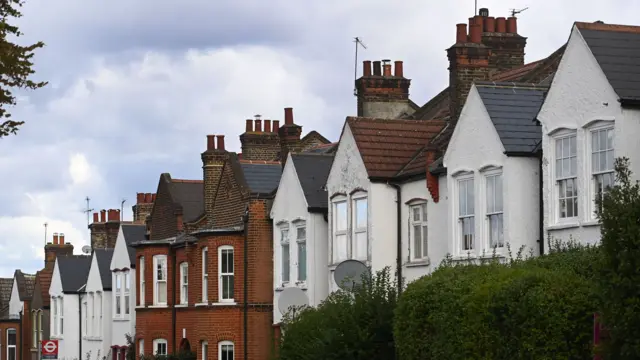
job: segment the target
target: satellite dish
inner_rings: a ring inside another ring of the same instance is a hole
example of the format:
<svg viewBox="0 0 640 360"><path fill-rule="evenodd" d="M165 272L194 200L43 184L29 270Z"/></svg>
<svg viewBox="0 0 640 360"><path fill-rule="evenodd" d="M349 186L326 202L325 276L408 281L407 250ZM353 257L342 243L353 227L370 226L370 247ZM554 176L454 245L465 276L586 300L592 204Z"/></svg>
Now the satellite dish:
<svg viewBox="0 0 640 360"><path fill-rule="evenodd" d="M334 279L336 283L342 290L351 291L356 287L362 285L364 278L369 278L370 274L369 270L365 264L358 260L350 259L342 262L337 266L334 272Z"/></svg>
<svg viewBox="0 0 640 360"><path fill-rule="evenodd" d="M82 252L86 254L90 254L92 249L91 247L92 246L87 245L83 246L81 250L82 250Z"/></svg>
<svg viewBox="0 0 640 360"><path fill-rule="evenodd" d="M278 307L282 316L292 310L295 317L295 312L298 307L307 306L309 302L307 295L303 290L297 287L288 287L283 290L280 295L278 301Z"/></svg>

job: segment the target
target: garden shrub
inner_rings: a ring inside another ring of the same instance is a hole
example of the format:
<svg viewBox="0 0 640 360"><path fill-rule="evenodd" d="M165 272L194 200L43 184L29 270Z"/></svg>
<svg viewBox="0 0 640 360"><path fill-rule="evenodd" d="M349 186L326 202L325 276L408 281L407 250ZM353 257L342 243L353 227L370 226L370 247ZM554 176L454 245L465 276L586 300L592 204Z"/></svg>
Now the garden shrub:
<svg viewBox="0 0 640 360"><path fill-rule="evenodd" d="M284 316L282 327L282 336L278 352L279 358L283 360L341 360L345 359L390 360L395 359L392 322L397 300L397 288L388 268L377 273L360 288L354 290L353 294L342 291L334 292L316 308L306 308L296 311L295 318L292 313Z"/></svg>

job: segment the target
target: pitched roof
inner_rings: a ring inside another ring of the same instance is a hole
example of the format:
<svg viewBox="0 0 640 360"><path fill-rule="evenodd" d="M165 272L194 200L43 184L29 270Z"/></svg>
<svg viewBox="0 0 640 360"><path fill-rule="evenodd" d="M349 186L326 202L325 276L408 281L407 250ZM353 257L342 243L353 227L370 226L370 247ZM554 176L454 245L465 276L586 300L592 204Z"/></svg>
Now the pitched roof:
<svg viewBox="0 0 640 360"><path fill-rule="evenodd" d="M240 160L240 165L247 185L252 193L259 194L271 194L278 186L282 172L282 166L280 162L268 161L244 160Z"/></svg>
<svg viewBox="0 0 640 360"><path fill-rule="evenodd" d="M112 290L112 278L110 268L111 261L113 256L113 249L95 249L94 252L97 261L103 289L106 290Z"/></svg>
<svg viewBox="0 0 640 360"><path fill-rule="evenodd" d="M531 84L496 82L476 82L475 86L507 153L533 153L536 147L542 140L542 131L535 119L543 103L548 88Z"/></svg>
<svg viewBox="0 0 640 360"><path fill-rule="evenodd" d="M442 130L446 123L438 120L425 121L396 119L385 119L354 117L347 117L347 123L352 132L369 177L378 178L391 178L400 173L405 167L421 150L429 141Z"/></svg>
<svg viewBox="0 0 640 360"><path fill-rule="evenodd" d="M0 278L0 319L4 319L8 318L9 314L9 306L13 284L13 278Z"/></svg>
<svg viewBox="0 0 640 360"><path fill-rule="evenodd" d="M65 293L76 293L81 292L86 284L91 263L91 257L86 255L75 255L71 256L58 257L57 259L60 275L63 291Z"/></svg>
<svg viewBox="0 0 640 360"><path fill-rule="evenodd" d="M576 25L612 87L622 101L640 101L640 26L611 25L597 22L593 23L576 22Z"/></svg>
<svg viewBox="0 0 640 360"><path fill-rule="evenodd" d="M139 224L122 224L121 226L124 238L127 245L127 249L131 265L134 265L136 262L136 258L135 260L136 253L135 249L131 245L135 242L145 240L146 236L146 226Z"/></svg>
<svg viewBox="0 0 640 360"><path fill-rule="evenodd" d="M310 211L320 211L327 209L328 199L327 191L325 190L325 186L334 157L334 155L301 153L302 154L292 154L292 158L295 169L302 188Z"/></svg>
<svg viewBox="0 0 640 360"><path fill-rule="evenodd" d="M198 219L204 211L204 184L202 180L193 180L171 179L170 191L174 201L180 204L183 209L183 222L189 222Z"/></svg>
<svg viewBox="0 0 640 360"><path fill-rule="evenodd" d="M36 277L36 281L40 283L40 289L42 298L42 302L44 307L50 307L50 301L49 290L53 273L53 267L46 267L37 273Z"/></svg>
<svg viewBox="0 0 640 360"><path fill-rule="evenodd" d="M331 143L318 145L314 147L304 151L301 153L311 153L330 154L334 153L337 148L338 143L337 142L335 143Z"/></svg>
<svg viewBox="0 0 640 360"><path fill-rule="evenodd" d="M23 273L19 268L14 274L14 278L17 283L17 285L20 301L29 301L32 299L35 282L35 275Z"/></svg>

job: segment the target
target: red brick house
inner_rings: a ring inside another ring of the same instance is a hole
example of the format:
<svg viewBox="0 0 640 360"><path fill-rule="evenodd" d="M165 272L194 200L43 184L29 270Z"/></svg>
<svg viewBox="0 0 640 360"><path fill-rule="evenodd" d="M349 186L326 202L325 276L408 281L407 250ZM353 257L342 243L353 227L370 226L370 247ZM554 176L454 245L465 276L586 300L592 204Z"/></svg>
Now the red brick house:
<svg viewBox="0 0 640 360"><path fill-rule="evenodd" d="M207 135L207 148L201 155L203 166L203 180L173 180L169 174L161 174L153 207L147 221L148 240L136 243L138 305L136 309L136 345L139 352L147 354L169 354L185 348L195 351L201 359L269 359L273 345L272 306L272 225L268 216L273 192L279 184L282 166L280 159L290 152L300 151L330 142L315 131L301 138L302 127L293 122L292 108L286 108L285 122L281 128L277 120L247 120L246 132L241 135L242 155L225 150L224 135Z"/></svg>
<svg viewBox="0 0 640 360"><path fill-rule="evenodd" d="M9 305L14 279L12 278L0 278L0 360L14 360L19 358L19 350L20 344L18 335L21 330L20 321L20 317L10 316L9 311Z"/></svg>

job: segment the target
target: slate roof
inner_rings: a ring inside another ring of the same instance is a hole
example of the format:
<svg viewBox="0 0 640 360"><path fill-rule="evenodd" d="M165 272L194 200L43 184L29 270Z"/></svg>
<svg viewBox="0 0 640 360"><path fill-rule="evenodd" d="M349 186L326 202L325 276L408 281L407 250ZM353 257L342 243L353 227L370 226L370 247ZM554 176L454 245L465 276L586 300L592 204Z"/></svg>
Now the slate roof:
<svg viewBox="0 0 640 360"><path fill-rule="evenodd" d="M338 143L337 142L335 143L330 143L326 144L318 145L305 151L302 152L304 153L313 153L326 154L330 154L334 153L337 148Z"/></svg>
<svg viewBox="0 0 640 360"><path fill-rule="evenodd" d="M103 289L106 290L112 290L112 278L111 273L110 266L114 251L113 249L95 249L94 252L97 261Z"/></svg>
<svg viewBox="0 0 640 360"><path fill-rule="evenodd" d="M430 139L439 134L446 124L444 121L438 120L424 121L418 120L384 119L357 117L347 117L347 123L351 130L368 174L369 178L392 178L402 171L405 167L421 150Z"/></svg>
<svg viewBox="0 0 640 360"><path fill-rule="evenodd" d="M30 301L32 298L34 289L35 281L35 275L23 273L19 268L14 274L14 278L17 283L17 285L20 301Z"/></svg>
<svg viewBox="0 0 640 360"><path fill-rule="evenodd" d="M281 162L248 160L240 160L240 165L247 185L252 193L257 194L270 194L278 187L282 172L282 167Z"/></svg>
<svg viewBox="0 0 640 360"><path fill-rule="evenodd" d="M623 102L628 101L636 102L640 101L640 26L615 25L600 23L589 23L575 22L576 26L579 30L612 87Z"/></svg>
<svg viewBox="0 0 640 360"><path fill-rule="evenodd" d="M543 103L548 88L531 84L496 82L476 82L475 86L505 149L507 155L519 153L533 153L536 147L542 141L542 131L540 126L534 121Z"/></svg>
<svg viewBox="0 0 640 360"><path fill-rule="evenodd" d="M91 263L91 257L86 255L74 255L70 256L58 257L57 260L62 284L63 292L66 293L79 293L86 284Z"/></svg>
<svg viewBox="0 0 640 360"><path fill-rule="evenodd" d="M327 209L328 205L328 195L325 186L334 157L334 155L301 153L299 154L292 154L292 158L295 169L302 188L310 211L323 211Z"/></svg>
<svg viewBox="0 0 640 360"><path fill-rule="evenodd" d="M204 212L204 184L202 180L192 180L172 179L170 189L173 199L183 207L183 222L190 222L199 218Z"/></svg>
<svg viewBox="0 0 640 360"><path fill-rule="evenodd" d="M11 296L13 285L13 278L0 278L0 319L4 319L8 318L9 314L9 304Z"/></svg>
<svg viewBox="0 0 640 360"><path fill-rule="evenodd" d="M146 226L139 224L122 224L121 226L124 238L127 245L127 249L131 265L134 266L136 262L136 252L132 245L134 243L146 239Z"/></svg>

